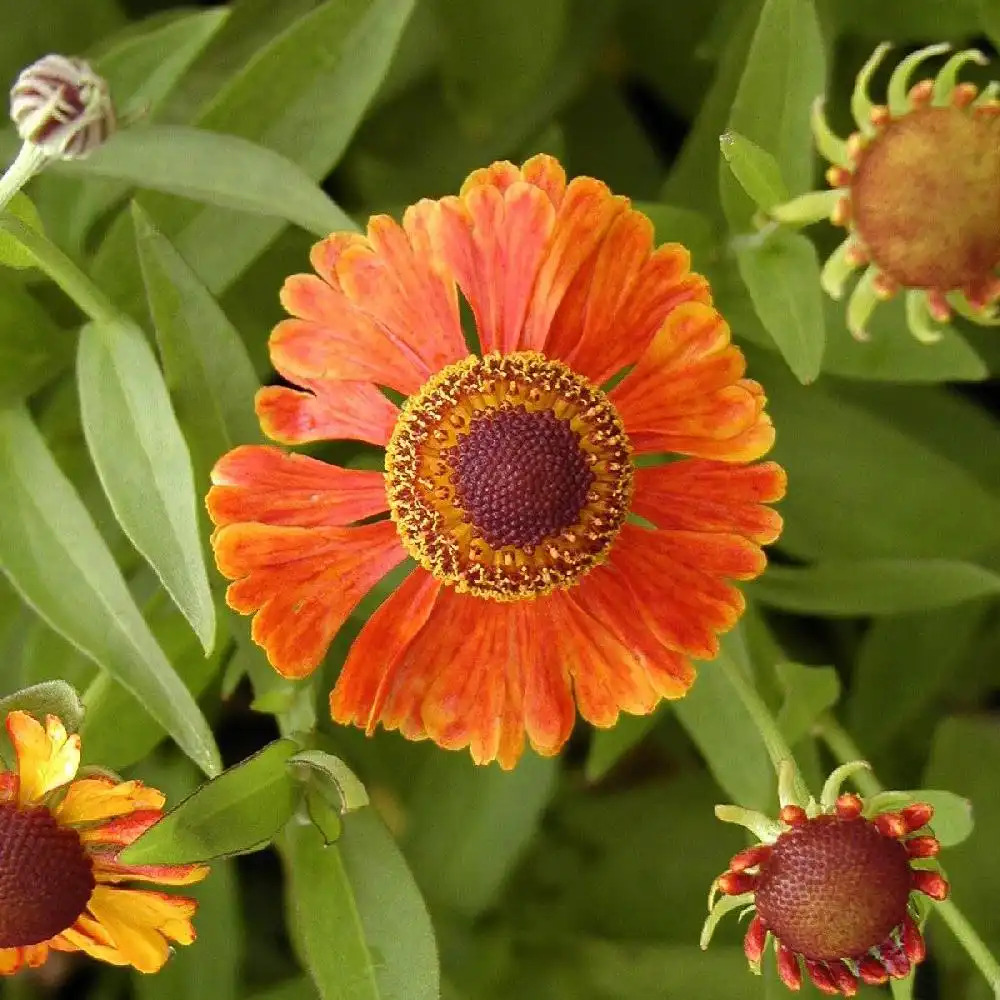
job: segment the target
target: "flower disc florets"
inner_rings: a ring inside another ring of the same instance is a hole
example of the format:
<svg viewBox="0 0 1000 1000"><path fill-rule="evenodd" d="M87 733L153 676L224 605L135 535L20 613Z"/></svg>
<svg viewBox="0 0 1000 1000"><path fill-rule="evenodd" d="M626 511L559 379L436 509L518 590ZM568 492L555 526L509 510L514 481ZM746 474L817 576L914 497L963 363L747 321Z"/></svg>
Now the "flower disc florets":
<svg viewBox="0 0 1000 1000"><path fill-rule="evenodd" d="M790 989L799 990L802 980L800 960L813 983L824 993L854 996L860 983L876 984L903 977L925 956L925 947L910 900L914 889L940 901L948 894L948 883L934 870L912 867L913 860L933 858L941 847L932 834L919 832L932 819L933 809L925 803L912 803L899 811L879 812L875 801L867 805L855 794L838 795L840 779L849 769L834 773L818 806L812 799L804 806L789 804L782 809L779 822L735 807L719 807L720 818L743 824L761 836L762 842L734 856L713 887L725 897L714 905L702 938L705 946L719 918L735 906L744 905L755 912L745 935L744 950L753 968L758 970L768 936L773 936L779 976Z"/></svg>
<svg viewBox="0 0 1000 1000"><path fill-rule="evenodd" d="M946 323L954 310L982 325L998 323L994 306L1000 295L1000 110L995 83L980 94L976 85L956 82L959 71L967 62L987 63L978 50L959 51L947 61L936 77L911 84L911 75L924 60L948 52L949 45L932 45L902 59L890 79L886 105L872 104L867 84L890 46L881 45L859 73L851 105L858 128L846 141L834 136L824 118L820 101L814 108L813 128L819 150L833 164L826 174L833 191L808 194L772 211L778 220L802 224L826 216L849 231L849 236L828 261L821 276L824 289L838 299L853 269L868 265L851 295L847 311L848 326L855 338L866 339L865 325L877 303L905 289L908 325L917 338L929 343L941 338L936 323Z"/></svg>
<svg viewBox="0 0 1000 1000"><path fill-rule="evenodd" d="M92 871L92 864L75 830L59 825L48 809L42 807L23 809L11 803L0 803L0 948L12 948L33 945L53 937L72 925L86 908L96 883Z"/></svg>
<svg viewBox="0 0 1000 1000"><path fill-rule="evenodd" d="M438 578L465 592L496 600L519 600L569 586L603 559L626 517L631 497L632 473L629 445L619 417L605 394L561 363L532 352L469 358L445 368L407 401L386 451L387 489L391 512L409 553Z"/></svg>

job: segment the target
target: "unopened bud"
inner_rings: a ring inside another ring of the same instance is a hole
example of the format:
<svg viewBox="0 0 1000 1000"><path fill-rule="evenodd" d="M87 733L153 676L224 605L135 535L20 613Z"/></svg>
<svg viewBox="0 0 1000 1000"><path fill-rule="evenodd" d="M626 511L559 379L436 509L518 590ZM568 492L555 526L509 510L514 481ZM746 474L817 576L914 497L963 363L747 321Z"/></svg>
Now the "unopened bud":
<svg viewBox="0 0 1000 1000"><path fill-rule="evenodd" d="M104 142L115 129L116 118L107 83L83 60L52 54L44 57L22 71L11 91L11 117L21 138L52 158L73 159L85 157Z"/></svg>

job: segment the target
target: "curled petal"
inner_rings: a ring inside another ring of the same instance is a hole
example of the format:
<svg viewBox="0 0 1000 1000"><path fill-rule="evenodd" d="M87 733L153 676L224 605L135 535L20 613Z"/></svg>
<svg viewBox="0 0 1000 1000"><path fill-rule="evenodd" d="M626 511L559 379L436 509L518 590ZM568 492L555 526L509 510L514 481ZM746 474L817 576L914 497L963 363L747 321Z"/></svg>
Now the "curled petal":
<svg viewBox="0 0 1000 1000"><path fill-rule="evenodd" d="M59 718L47 715L44 727L30 715L21 711L13 711L7 717L6 724L7 732L15 751L19 784L19 801L21 805L27 805L38 801L51 791L67 783L75 776L80 760L80 740L77 734L69 735Z"/></svg>

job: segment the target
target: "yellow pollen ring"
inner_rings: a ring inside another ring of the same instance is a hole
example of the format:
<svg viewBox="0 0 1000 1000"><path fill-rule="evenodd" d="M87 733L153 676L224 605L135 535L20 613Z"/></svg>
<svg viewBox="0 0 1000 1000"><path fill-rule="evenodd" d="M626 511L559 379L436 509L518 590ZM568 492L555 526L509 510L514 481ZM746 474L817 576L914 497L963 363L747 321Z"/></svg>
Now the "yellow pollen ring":
<svg viewBox="0 0 1000 1000"><path fill-rule="evenodd" d="M628 513L632 496L631 451L622 421L606 394L562 363L535 352L520 352L469 357L440 370L405 403L386 450L386 488L391 515L409 554L432 575L460 592L502 602L529 599L573 585L587 572L604 561ZM496 465L484 464L480 449L475 456L475 490L463 476L477 432L502 426L505 437ZM523 506L510 509L510 485L536 473L554 455L546 468L545 495L523 495ZM525 532L522 523L536 528L526 543L509 540ZM554 504L554 512L533 509ZM539 524L553 529L540 536ZM524 428L523 449L518 436Z"/></svg>

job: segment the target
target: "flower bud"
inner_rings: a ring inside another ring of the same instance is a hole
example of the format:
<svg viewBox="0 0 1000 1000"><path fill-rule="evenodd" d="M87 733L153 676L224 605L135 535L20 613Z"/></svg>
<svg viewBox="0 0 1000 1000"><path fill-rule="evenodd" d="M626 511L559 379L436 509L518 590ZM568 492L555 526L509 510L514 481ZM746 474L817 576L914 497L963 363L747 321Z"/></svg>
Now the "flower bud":
<svg viewBox="0 0 1000 1000"><path fill-rule="evenodd" d="M41 150L50 158L73 159L85 157L102 144L115 129L116 118L107 83L83 60L50 54L23 70L11 90L11 117L21 138Z"/></svg>

